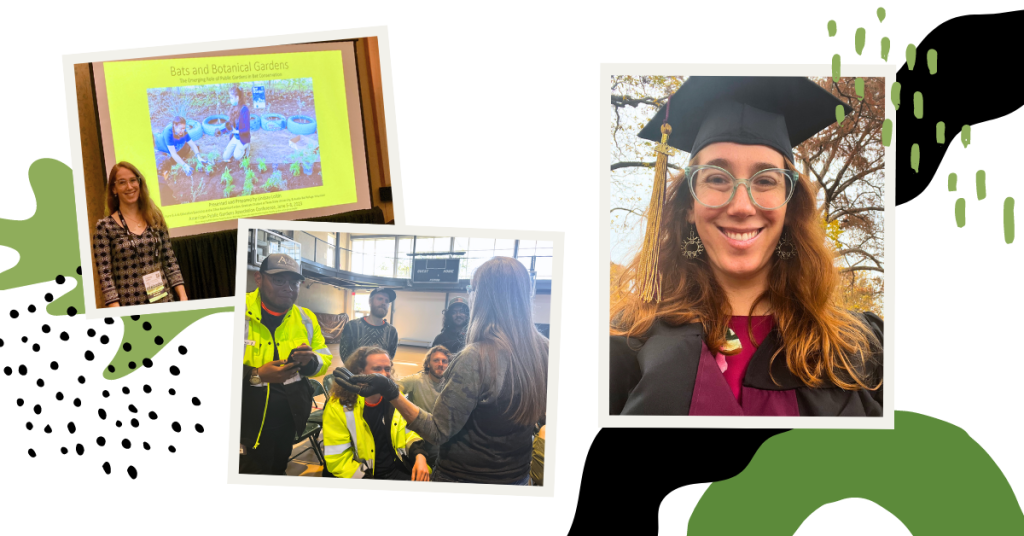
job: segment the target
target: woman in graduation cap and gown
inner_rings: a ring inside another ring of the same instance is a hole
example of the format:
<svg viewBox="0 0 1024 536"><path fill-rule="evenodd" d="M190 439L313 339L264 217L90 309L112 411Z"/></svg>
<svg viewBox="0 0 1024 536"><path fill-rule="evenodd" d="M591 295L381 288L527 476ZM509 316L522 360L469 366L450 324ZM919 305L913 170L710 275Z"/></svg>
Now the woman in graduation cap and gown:
<svg viewBox="0 0 1024 536"><path fill-rule="evenodd" d="M659 142L659 164L643 250L627 267L619 282L623 298L612 306L610 357L610 414L632 415L863 416L882 415L882 320L874 314L848 312L837 305L840 277L821 223L822 215L809 179L796 171L792 148L835 122L836 105L851 109L806 77L690 77L639 135ZM665 185L665 157L671 146L690 153L689 166Z"/></svg>

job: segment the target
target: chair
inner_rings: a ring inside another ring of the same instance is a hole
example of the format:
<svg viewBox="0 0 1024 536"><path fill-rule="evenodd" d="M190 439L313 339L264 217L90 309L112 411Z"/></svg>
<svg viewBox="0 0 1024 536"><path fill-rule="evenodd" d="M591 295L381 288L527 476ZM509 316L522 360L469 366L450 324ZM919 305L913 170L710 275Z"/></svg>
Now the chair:
<svg viewBox="0 0 1024 536"><path fill-rule="evenodd" d="M297 434L294 440L293 444L298 444L308 439L310 442L311 447L303 450L289 458L289 462L312 448L320 464L326 466L326 463L321 446L318 439L322 428L322 417L323 409L321 408L314 411L307 420L306 426L302 434ZM319 382L307 377L313 391L313 397L325 394L322 386ZM314 406L319 407L314 400Z"/></svg>

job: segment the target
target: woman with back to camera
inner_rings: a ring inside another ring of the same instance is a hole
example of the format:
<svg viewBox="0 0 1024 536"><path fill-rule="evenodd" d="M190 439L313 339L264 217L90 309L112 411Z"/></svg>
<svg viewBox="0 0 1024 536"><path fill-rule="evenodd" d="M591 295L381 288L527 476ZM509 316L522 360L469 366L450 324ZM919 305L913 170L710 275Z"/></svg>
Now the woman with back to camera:
<svg viewBox="0 0 1024 536"><path fill-rule="evenodd" d="M110 171L107 188L107 204L109 215L97 222L93 239L93 254L106 307L114 307L171 301L171 288L180 301L187 301L184 283L171 244L165 220L160 210L150 198L145 179L135 166L127 162L119 162Z"/></svg>
<svg viewBox="0 0 1024 536"><path fill-rule="evenodd" d="M232 107L224 131L228 132L231 137L222 155L222 159L226 162L230 162L232 158L240 161L250 144L250 113L244 91L238 86L232 86L227 90ZM222 131L218 130L218 137Z"/></svg>
<svg viewBox="0 0 1024 536"><path fill-rule="evenodd" d="M529 485L532 456L532 436L535 425L546 412L548 341L536 329L533 322L532 285L529 274L519 261L506 257L496 257L484 263L473 275L469 294L470 315L466 347L453 360L445 373L444 384L431 413L426 412L399 395L398 385L385 376L374 374L346 378L343 373L335 372L335 379L346 388L365 396L379 393L395 407L413 430L430 443L440 445L438 461L432 474L431 481L521 485Z"/></svg>
<svg viewBox="0 0 1024 536"><path fill-rule="evenodd" d="M836 106L847 106L807 78L767 77L690 77L639 135L691 153L689 164L667 187L664 205L652 200L652 213L662 212L643 252L628 265L618 284L623 298L612 304L610 354L610 413L632 415L873 416L882 415L882 320L872 313L854 314L838 306L839 272L822 226L822 215L809 179L795 170L792 148L835 122Z"/></svg>

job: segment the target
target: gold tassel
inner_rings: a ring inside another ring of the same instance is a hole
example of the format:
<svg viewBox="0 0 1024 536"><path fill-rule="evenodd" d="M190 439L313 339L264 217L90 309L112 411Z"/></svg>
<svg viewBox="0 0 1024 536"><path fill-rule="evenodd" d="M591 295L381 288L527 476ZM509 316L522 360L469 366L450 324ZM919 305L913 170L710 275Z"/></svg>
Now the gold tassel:
<svg viewBox="0 0 1024 536"><path fill-rule="evenodd" d="M652 196L647 218L647 227L642 249L638 275L641 299L645 302L660 302L661 290L660 285L661 279L658 267L660 228L665 197L668 164L667 159L673 149L666 144L673 129L666 121L661 127L662 138L660 144L654 149L657 153Z"/></svg>

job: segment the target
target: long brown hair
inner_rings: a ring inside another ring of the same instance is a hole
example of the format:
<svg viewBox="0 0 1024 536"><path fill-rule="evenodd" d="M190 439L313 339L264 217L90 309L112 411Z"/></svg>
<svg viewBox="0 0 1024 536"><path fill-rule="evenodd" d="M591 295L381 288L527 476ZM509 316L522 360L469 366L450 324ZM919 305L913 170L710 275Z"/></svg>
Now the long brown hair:
<svg viewBox="0 0 1024 536"><path fill-rule="evenodd" d="M377 346L365 346L355 349L344 361L344 366L354 374L362 374L366 366L368 357L372 355L381 354L387 355L393 364L393 360L385 349ZM352 408L356 402L358 395L344 389L336 382L332 386L330 397L338 399L341 404L346 407Z"/></svg>
<svg viewBox="0 0 1024 536"><path fill-rule="evenodd" d="M151 199L145 179L139 170L129 162L121 161L112 167L108 176L107 193L107 200L108 215L111 215L120 208L119 200L115 193L115 185L116 175L120 168L125 168L131 171L139 181L139 187L138 210L149 226L161 229L166 229L166 222L161 211Z"/></svg>
<svg viewBox="0 0 1024 536"><path fill-rule="evenodd" d="M243 107L247 106L248 104L245 93L239 86L234 85L228 88L228 93L237 95L238 99L238 104L232 107L230 113L229 120L237 130L241 111Z"/></svg>
<svg viewBox="0 0 1024 536"><path fill-rule="evenodd" d="M467 347L461 353L478 352L483 358L490 386L496 393L511 392L509 405L506 409L514 423L524 426L533 426L546 411L548 360L548 340L538 332L533 322L533 295L530 275L519 261L509 257L496 257L487 261L476 270L471 280L470 317L467 332ZM504 384L496 385L497 367L505 367ZM499 361L499 355L507 357Z"/></svg>
<svg viewBox="0 0 1024 536"><path fill-rule="evenodd" d="M749 315L762 300L769 305L783 344L772 360L783 352L789 370L809 387L817 387L828 381L845 390L876 389L881 385L868 385L859 370L878 341L853 314L838 306L839 272L820 220L822 216L808 178L801 173L794 194L787 207L785 228L795 246L797 256L784 261L773 255L770 262L767 288L752 305ZM702 323L708 349L717 349L724 345L730 318L727 296L713 275L705 253L691 261L680 254L680 244L689 227L688 217L695 203L687 184L684 172L671 179L663 212L659 250L659 268L661 275L661 301L656 303L643 302L632 286L640 263L639 255L623 270L617 285L622 298L611 306L611 335L642 339L657 320L673 326L689 323ZM787 158L785 163L787 170L798 171ZM699 153L691 159L691 165L696 165Z"/></svg>

